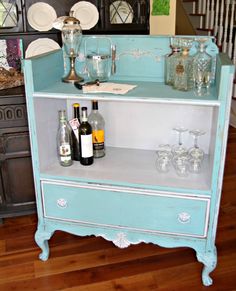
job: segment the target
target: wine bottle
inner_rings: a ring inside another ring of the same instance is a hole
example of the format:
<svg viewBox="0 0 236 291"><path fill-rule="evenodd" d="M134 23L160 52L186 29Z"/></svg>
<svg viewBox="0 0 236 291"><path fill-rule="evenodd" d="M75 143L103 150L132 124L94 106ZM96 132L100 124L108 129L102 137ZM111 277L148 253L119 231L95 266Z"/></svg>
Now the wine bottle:
<svg viewBox="0 0 236 291"><path fill-rule="evenodd" d="M93 146L93 150L94 158L99 158L105 156L105 133L104 135L105 122L103 116L99 113L98 108L98 102L97 100L93 100L92 103L92 110L88 118L88 121L91 126L92 126Z"/></svg>
<svg viewBox="0 0 236 291"><path fill-rule="evenodd" d="M88 123L87 112L87 107L82 107L82 114L81 123L79 127L79 132L80 152L80 163L83 165L89 165L93 164L93 153L92 134L92 128L90 124Z"/></svg>
<svg viewBox="0 0 236 291"><path fill-rule="evenodd" d="M68 166L72 165L73 161L72 160L72 146L71 131L68 125L66 117L66 113L65 110L60 110L59 113L59 127L57 137L58 156L59 160L61 166Z"/></svg>
<svg viewBox="0 0 236 291"><path fill-rule="evenodd" d="M78 130L80 123L80 104L78 103L74 103L73 106L74 118L69 121L70 125L72 129L72 137L73 155L73 160L79 161L80 159L80 152L79 135Z"/></svg>

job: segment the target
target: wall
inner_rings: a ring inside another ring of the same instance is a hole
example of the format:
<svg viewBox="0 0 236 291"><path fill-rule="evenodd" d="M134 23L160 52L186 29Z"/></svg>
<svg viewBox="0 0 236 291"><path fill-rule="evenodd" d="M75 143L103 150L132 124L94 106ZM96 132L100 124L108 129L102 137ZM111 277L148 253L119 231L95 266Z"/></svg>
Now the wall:
<svg viewBox="0 0 236 291"><path fill-rule="evenodd" d="M153 35L173 35L175 34L176 14L176 0L170 0L170 15L168 16L153 16L151 15L152 7L153 0L150 0L150 34Z"/></svg>

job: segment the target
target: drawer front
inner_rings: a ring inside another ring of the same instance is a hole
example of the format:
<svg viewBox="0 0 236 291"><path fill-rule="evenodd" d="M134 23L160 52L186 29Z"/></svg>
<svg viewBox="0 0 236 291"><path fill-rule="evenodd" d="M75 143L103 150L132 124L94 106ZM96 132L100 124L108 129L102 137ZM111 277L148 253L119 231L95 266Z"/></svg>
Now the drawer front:
<svg viewBox="0 0 236 291"><path fill-rule="evenodd" d="M113 188L107 186L66 183L42 181L42 189L44 212L44 217L64 220L98 225L101 226L123 228L147 232L175 234L180 235L200 237L205 237L207 231L209 207L210 200L206 198L187 197L161 193L137 189L117 187Z"/></svg>
<svg viewBox="0 0 236 291"><path fill-rule="evenodd" d="M12 133L6 133L2 135L0 135L0 153L2 153L10 156L10 157L14 156L25 155L30 155L30 144L29 133L27 132L16 132Z"/></svg>

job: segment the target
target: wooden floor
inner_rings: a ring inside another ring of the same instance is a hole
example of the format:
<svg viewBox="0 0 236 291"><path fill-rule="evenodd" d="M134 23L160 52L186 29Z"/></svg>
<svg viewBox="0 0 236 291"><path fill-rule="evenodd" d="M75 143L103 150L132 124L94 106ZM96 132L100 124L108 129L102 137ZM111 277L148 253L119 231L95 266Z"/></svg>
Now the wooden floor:
<svg viewBox="0 0 236 291"><path fill-rule="evenodd" d="M117 248L111 243L101 238L89 237L82 238L60 232L56 233L50 241L51 253L50 259L45 263L38 260L39 249L34 241L34 233L36 229L37 216L33 215L17 218L6 219L0 227L0 291L13 290L87 290L103 291L112 290L133 290L137 291L154 290L217 290L221 291L236 290L236 129L230 128L222 199L217 236L218 264L212 275L215 284L210 287L203 287L201 281L201 264L197 262L194 250L182 248L167 249L149 244L142 244L130 247L122 250Z"/></svg>

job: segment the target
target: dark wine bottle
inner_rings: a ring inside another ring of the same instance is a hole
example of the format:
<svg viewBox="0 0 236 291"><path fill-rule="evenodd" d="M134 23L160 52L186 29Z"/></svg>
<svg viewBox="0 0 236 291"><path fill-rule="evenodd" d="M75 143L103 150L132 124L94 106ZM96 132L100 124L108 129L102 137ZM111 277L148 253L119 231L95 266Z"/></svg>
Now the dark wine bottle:
<svg viewBox="0 0 236 291"><path fill-rule="evenodd" d="M79 135L78 130L80 123L80 104L78 103L74 103L73 106L74 118L69 122L72 129L72 138L73 156L73 160L79 161L80 159L80 152Z"/></svg>
<svg viewBox="0 0 236 291"><path fill-rule="evenodd" d="M83 165L89 165L93 164L94 159L93 156L93 151L92 132L92 128L90 124L88 122L87 111L87 107L82 107L82 114L81 123L79 127L79 133L80 153L80 163Z"/></svg>

